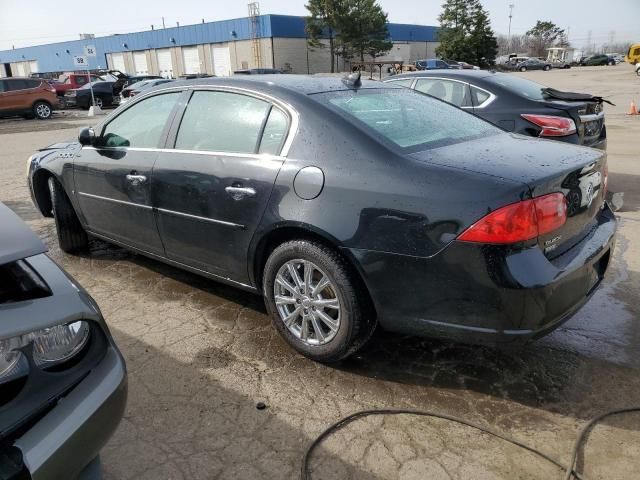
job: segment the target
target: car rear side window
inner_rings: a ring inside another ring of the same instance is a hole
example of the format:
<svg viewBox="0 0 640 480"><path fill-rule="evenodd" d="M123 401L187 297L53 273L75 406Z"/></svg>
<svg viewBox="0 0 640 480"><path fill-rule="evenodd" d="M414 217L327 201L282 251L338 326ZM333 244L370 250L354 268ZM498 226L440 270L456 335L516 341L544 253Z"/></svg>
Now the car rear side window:
<svg viewBox="0 0 640 480"><path fill-rule="evenodd" d="M35 88L39 87L42 82L39 80L27 80L27 88Z"/></svg>
<svg viewBox="0 0 640 480"><path fill-rule="evenodd" d="M478 88L474 86L471 86L471 90L472 98L474 106L479 107L483 105L491 97L490 93L484 90Z"/></svg>
<svg viewBox="0 0 640 480"><path fill-rule="evenodd" d="M103 132L101 144L106 147L158 148L165 125L174 107L181 92L174 92L154 96L141 101L126 109L106 126Z"/></svg>
<svg viewBox="0 0 640 480"><path fill-rule="evenodd" d="M23 79L8 79L10 80L5 80L6 84L6 91L10 91L23 90L29 88L28 86L27 88L27 80Z"/></svg>
<svg viewBox="0 0 640 480"><path fill-rule="evenodd" d="M270 107L268 102L246 95L226 92L210 91L195 91L192 96L182 119L175 144L175 149L190 150L241 153L255 153L263 123Z"/></svg>
<svg viewBox="0 0 640 480"><path fill-rule="evenodd" d="M287 132L288 122L286 115L279 109L274 106L269 113L269 117L265 125L259 149L259 153L271 154L276 155L280 152L280 149Z"/></svg>
<svg viewBox="0 0 640 480"><path fill-rule="evenodd" d="M347 119L368 129L377 137L381 135L385 141L403 149L407 153L450 144L494 134L501 133L499 129L473 115L430 97L407 89L358 89L316 94L322 98L322 102Z"/></svg>
<svg viewBox="0 0 640 480"><path fill-rule="evenodd" d="M430 95L459 107L467 107L472 106L469 96L469 90L467 84L461 82L449 80L433 78L424 78L417 80L415 88L416 90Z"/></svg>

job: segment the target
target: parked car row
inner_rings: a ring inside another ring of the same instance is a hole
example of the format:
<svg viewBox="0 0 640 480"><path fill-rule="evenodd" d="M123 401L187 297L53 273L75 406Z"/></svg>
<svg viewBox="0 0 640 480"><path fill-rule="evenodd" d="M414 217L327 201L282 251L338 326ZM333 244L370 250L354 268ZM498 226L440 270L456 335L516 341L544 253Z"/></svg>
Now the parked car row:
<svg viewBox="0 0 640 480"><path fill-rule="evenodd" d="M433 59L426 59L424 60L418 60L414 63L416 70L423 70L446 69L479 69L479 67L470 64L466 62L460 61L449 60Z"/></svg>

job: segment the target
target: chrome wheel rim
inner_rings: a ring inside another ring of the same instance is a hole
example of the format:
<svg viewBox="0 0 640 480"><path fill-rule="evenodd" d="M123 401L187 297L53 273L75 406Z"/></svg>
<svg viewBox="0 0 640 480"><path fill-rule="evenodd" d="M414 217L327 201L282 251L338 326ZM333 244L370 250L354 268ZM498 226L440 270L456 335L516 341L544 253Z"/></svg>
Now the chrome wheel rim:
<svg viewBox="0 0 640 480"><path fill-rule="evenodd" d="M50 115L51 111L51 110L48 105L42 104L38 104L36 108L36 112L40 118L46 118Z"/></svg>
<svg viewBox="0 0 640 480"><path fill-rule="evenodd" d="M300 259L294 259L283 264L278 271L274 283L274 299L280 319L291 333L305 344L314 346L323 345L331 341L337 333L340 325L341 317L341 307L336 288L326 274L316 265L306 260Z"/></svg>
<svg viewBox="0 0 640 480"><path fill-rule="evenodd" d="M95 106L102 108L103 104L102 99L100 98L95 98Z"/></svg>

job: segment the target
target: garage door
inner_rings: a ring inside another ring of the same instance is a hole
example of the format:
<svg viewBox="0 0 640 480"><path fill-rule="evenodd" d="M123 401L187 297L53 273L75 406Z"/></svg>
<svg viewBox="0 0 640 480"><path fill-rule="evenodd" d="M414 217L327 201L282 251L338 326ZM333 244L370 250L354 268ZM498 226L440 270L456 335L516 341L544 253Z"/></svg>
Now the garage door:
<svg viewBox="0 0 640 480"><path fill-rule="evenodd" d="M134 52L133 55L135 73L138 75L148 75L148 70L146 54L143 50L140 52Z"/></svg>
<svg viewBox="0 0 640 480"><path fill-rule="evenodd" d="M24 77L26 76L25 67L23 62L20 62L15 64L16 68L16 76L20 77Z"/></svg>
<svg viewBox="0 0 640 480"><path fill-rule="evenodd" d="M111 56L111 68L114 70L118 70L121 72L126 73L125 63L124 59L124 55L121 53L112 53Z"/></svg>
<svg viewBox="0 0 640 480"><path fill-rule="evenodd" d="M231 65L230 52L229 47L213 47L212 50L213 54L214 72L215 76L229 76L231 73Z"/></svg>
<svg viewBox="0 0 640 480"><path fill-rule="evenodd" d="M38 62L36 61L30 61L29 64L29 69L31 74L40 72L39 71L38 66Z"/></svg>
<svg viewBox="0 0 640 480"><path fill-rule="evenodd" d="M157 54L159 73L162 77L167 78L173 78L174 74L171 51L170 49L161 49L157 50Z"/></svg>
<svg viewBox="0 0 640 480"><path fill-rule="evenodd" d="M201 73L200 68L200 61L197 47L183 47L182 50L184 62L185 72L187 74L196 74Z"/></svg>

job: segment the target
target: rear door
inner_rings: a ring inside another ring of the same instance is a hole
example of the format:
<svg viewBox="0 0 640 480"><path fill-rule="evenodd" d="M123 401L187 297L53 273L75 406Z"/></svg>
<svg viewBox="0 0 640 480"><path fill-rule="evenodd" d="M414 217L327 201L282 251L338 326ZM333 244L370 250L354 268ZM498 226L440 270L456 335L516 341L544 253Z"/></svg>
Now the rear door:
<svg viewBox="0 0 640 480"><path fill-rule="evenodd" d="M95 147L84 146L74 160L74 177L77 199L88 230L133 247L159 255L164 254L152 208L151 197L152 169L158 155L159 147L164 144L171 118L174 114L181 92L172 91L147 98L130 106L112 119L102 129Z"/></svg>
<svg viewBox="0 0 640 480"><path fill-rule="evenodd" d="M2 100L3 106L3 110L10 111L18 111L30 108L28 104L29 96L27 91L26 93L27 85L27 80L18 78L14 79L4 79L4 90Z"/></svg>
<svg viewBox="0 0 640 480"><path fill-rule="evenodd" d="M265 209L283 160L279 154L289 129L290 117L284 110L255 94L216 90L196 90L192 95L181 119L176 117L169 147L159 157L153 170L153 197L158 217L158 226L168 259L242 283L248 283L247 260L248 246Z"/></svg>

